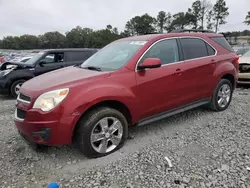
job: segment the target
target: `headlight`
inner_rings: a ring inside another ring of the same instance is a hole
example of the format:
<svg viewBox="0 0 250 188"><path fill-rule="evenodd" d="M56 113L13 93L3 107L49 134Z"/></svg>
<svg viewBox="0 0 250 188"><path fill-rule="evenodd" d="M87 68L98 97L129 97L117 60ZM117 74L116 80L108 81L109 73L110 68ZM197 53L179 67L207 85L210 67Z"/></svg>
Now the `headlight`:
<svg viewBox="0 0 250 188"><path fill-rule="evenodd" d="M12 69L8 69L6 70L0 71L0 76L4 76L8 74L12 71Z"/></svg>
<svg viewBox="0 0 250 188"><path fill-rule="evenodd" d="M33 108L40 109L45 112L47 112L53 109L58 105L65 99L69 92L69 88L65 88L63 89L59 89L47 92L39 96L36 100L33 106Z"/></svg>

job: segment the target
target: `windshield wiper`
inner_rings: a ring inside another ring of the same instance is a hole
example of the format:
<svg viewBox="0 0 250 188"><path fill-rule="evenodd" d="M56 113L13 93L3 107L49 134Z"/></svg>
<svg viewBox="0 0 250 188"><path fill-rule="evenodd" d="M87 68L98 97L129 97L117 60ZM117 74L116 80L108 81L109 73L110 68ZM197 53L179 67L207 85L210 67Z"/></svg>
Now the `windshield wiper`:
<svg viewBox="0 0 250 188"><path fill-rule="evenodd" d="M101 68L93 66L85 66L87 67L82 67L90 70L102 71Z"/></svg>

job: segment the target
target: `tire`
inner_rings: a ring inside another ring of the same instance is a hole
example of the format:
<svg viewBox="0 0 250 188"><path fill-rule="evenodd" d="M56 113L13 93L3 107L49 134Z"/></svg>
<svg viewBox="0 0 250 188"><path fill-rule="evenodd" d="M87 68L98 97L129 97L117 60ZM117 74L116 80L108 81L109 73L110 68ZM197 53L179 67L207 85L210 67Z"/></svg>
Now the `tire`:
<svg viewBox="0 0 250 188"><path fill-rule="evenodd" d="M214 91L211 102L210 102L208 107L212 110L217 112L226 110L230 104L232 99L233 89L232 83L229 80L225 79L221 79L218 83ZM222 95L221 92L224 86L224 88L225 89L226 88L230 89L230 91L227 90L226 94L223 95L223 97L218 96L221 95ZM219 102L220 99L225 100L225 103L221 104ZM227 96L229 97L226 97Z"/></svg>
<svg viewBox="0 0 250 188"><path fill-rule="evenodd" d="M126 119L122 113L117 110L111 108L105 107L101 107L94 109L82 117L78 123L74 136L74 140L77 147L79 151L89 158L93 158L102 157L110 154L121 148L124 144L127 138L128 134L128 124ZM105 145L105 142L107 147L102 147L100 146ZM116 125L112 123L117 122ZM106 128L105 125L109 125ZM98 140L95 143L94 140ZM111 125L117 126L115 127ZM98 145L100 149L99 151ZM100 137L94 137L99 136Z"/></svg>
<svg viewBox="0 0 250 188"><path fill-rule="evenodd" d="M21 79L19 80L18 80L12 83L11 88L10 86L10 91L11 95L15 98L17 98L18 94L17 90L16 90L18 85L21 85L27 80Z"/></svg>

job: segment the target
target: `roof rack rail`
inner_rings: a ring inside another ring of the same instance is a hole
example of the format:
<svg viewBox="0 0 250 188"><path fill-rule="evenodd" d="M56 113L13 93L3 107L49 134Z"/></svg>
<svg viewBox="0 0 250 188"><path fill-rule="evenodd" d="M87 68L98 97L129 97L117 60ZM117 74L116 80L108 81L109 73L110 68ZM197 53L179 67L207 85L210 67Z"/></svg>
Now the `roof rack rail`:
<svg viewBox="0 0 250 188"><path fill-rule="evenodd" d="M181 29L179 30L174 30L169 33L176 33L191 32L195 32L210 33L216 33L210 30L206 30L194 29Z"/></svg>

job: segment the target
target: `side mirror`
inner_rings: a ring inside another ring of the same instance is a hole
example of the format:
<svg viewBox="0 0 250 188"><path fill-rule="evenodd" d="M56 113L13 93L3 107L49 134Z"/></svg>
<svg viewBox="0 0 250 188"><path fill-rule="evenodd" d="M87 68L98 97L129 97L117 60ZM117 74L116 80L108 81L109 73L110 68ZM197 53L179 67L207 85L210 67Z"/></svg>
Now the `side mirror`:
<svg viewBox="0 0 250 188"><path fill-rule="evenodd" d="M149 68L149 69L153 68L157 68L161 67L161 60L158 58L147 58L138 66L138 70L143 70Z"/></svg>
<svg viewBox="0 0 250 188"><path fill-rule="evenodd" d="M39 64L42 68L44 65L45 63L46 65L46 61L42 60L39 62Z"/></svg>

